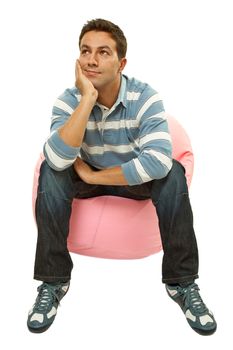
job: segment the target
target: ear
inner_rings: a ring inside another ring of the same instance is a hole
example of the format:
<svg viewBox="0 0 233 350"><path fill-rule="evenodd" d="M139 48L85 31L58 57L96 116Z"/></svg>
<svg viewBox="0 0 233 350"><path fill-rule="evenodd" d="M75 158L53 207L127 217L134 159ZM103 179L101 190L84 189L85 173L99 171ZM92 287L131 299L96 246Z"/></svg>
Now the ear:
<svg viewBox="0 0 233 350"><path fill-rule="evenodd" d="M127 63L127 59L126 58L122 58L119 62L120 62L119 70L118 71L119 73L122 72L125 67Z"/></svg>

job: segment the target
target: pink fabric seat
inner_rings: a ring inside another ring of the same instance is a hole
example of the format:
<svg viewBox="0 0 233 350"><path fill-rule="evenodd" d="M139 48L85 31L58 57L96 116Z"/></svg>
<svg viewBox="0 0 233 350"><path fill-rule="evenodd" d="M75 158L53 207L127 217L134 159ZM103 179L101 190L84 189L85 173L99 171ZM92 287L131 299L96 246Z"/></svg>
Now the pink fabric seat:
<svg viewBox="0 0 233 350"><path fill-rule="evenodd" d="M74 199L72 209L69 234L67 244L69 251L80 254L97 257L119 259L131 259L142 258L158 252L162 249L157 215L151 200L147 200L139 201L130 199L111 196L101 196L88 199ZM168 122L173 144L173 158L181 162L185 168L188 187L191 182L193 171L193 153L189 138L182 126L172 117L168 115ZM44 159L42 155L38 161L34 175L33 198L33 207L34 209L38 183L39 171L41 163Z"/></svg>

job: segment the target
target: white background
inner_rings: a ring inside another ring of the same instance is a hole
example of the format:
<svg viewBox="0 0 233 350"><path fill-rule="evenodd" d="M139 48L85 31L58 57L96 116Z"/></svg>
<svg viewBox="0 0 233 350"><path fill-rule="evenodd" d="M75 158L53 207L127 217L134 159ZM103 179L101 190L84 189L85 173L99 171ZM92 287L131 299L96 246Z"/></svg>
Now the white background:
<svg viewBox="0 0 233 350"><path fill-rule="evenodd" d="M232 117L232 68L233 56L231 51L233 26L230 1L187 0L119 1L104 0L94 1L7 0L0 3L0 76L1 100L0 104L1 124L1 241L1 341L5 349L12 349L17 345L26 349L57 348L76 348L82 350L100 349L105 350L150 350L158 348L187 349L219 348L224 343L224 349L232 349L232 238L232 183L231 179L232 143L231 121ZM151 84L163 97L166 110L181 122L190 136L195 154L195 171L190 193L194 213L196 234L200 253L200 274L199 283L203 298L214 313L218 322L218 331L212 337L201 337L191 330L178 306L168 298L161 282L161 253L141 260L123 261L105 260L72 255L75 266L70 291L63 301L54 324L46 333L39 335L30 334L26 327L27 313L35 299L37 282L32 279L36 238L36 230L32 215L31 202L32 178L35 164L49 131L51 110L54 100L65 88L73 86L75 60L78 55L78 38L81 28L86 21L98 17L106 18L118 24L123 30L128 40L128 63L125 73Z"/></svg>

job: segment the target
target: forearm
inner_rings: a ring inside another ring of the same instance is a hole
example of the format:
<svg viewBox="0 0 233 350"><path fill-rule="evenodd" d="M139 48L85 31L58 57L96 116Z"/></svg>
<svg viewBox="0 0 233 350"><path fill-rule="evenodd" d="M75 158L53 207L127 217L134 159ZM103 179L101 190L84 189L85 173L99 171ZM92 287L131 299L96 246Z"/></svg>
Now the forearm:
<svg viewBox="0 0 233 350"><path fill-rule="evenodd" d="M72 147L80 147L82 143L87 124L90 114L94 105L94 101L87 96L83 96L78 106L74 111L68 120L58 131L59 135L65 144Z"/></svg>
<svg viewBox="0 0 233 350"><path fill-rule="evenodd" d="M118 186L124 185L128 185L128 182L127 182L122 170L120 166L118 166L111 168L97 171L93 171L93 173L91 177L90 178L90 182L91 184L108 185L120 185Z"/></svg>
<svg viewBox="0 0 233 350"><path fill-rule="evenodd" d="M121 168L121 166L118 166L111 168L100 170L94 170L86 163L81 159L78 157L74 163L74 168L77 173L83 181L90 184L109 185L128 185L128 183L125 177Z"/></svg>

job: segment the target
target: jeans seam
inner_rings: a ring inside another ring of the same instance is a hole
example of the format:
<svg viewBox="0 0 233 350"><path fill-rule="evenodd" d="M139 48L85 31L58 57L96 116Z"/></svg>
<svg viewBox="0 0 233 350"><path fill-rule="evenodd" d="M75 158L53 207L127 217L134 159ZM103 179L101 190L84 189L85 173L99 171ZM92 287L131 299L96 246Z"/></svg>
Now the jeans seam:
<svg viewBox="0 0 233 350"><path fill-rule="evenodd" d="M35 274L34 277L36 278L43 279L41 280L49 278L52 279L57 279L70 278L70 276L66 275L68 276L47 276L39 275Z"/></svg>
<svg viewBox="0 0 233 350"><path fill-rule="evenodd" d="M47 195L59 200L63 200L68 202L71 203L72 203L73 199L71 200L67 198L57 197L59 196L54 196L54 194L49 191L38 191L37 196L40 195Z"/></svg>

